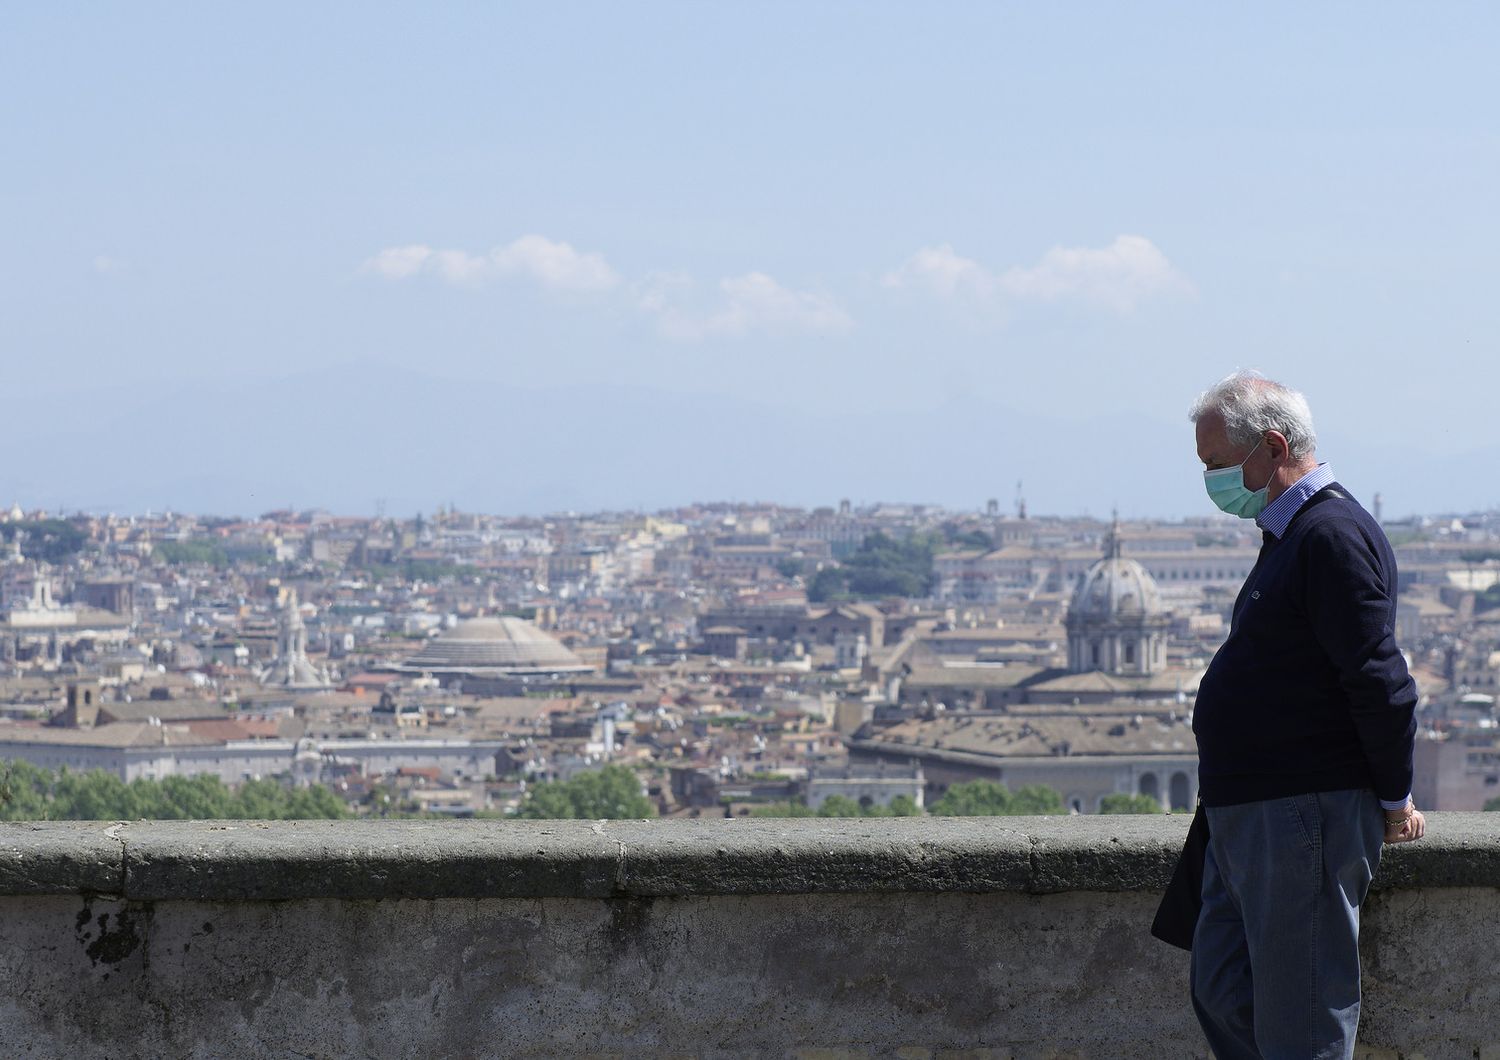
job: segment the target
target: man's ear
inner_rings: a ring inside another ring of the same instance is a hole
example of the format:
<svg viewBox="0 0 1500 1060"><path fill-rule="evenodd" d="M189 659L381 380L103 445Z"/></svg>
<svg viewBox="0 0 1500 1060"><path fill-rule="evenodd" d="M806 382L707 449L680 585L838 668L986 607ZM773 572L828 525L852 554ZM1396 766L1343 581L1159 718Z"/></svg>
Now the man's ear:
<svg viewBox="0 0 1500 1060"><path fill-rule="evenodd" d="M1272 430L1267 432L1265 438L1274 459L1279 463L1289 455L1289 446L1284 436L1280 432Z"/></svg>

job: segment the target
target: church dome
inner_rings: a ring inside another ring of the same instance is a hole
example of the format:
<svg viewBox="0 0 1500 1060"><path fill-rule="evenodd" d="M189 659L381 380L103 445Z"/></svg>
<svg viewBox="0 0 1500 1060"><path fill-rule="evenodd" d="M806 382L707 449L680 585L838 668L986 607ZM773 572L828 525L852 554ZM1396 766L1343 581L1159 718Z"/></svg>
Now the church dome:
<svg viewBox="0 0 1500 1060"><path fill-rule="evenodd" d="M1147 616L1161 613L1162 607L1159 590L1153 577L1136 561L1115 555L1103 558L1094 563L1081 578L1072 597L1069 613L1078 619L1107 620L1119 617L1138 615Z"/></svg>
<svg viewBox="0 0 1500 1060"><path fill-rule="evenodd" d="M508 616L468 619L432 641L401 664L401 670L437 673L510 674L581 672L592 669L556 639L529 621Z"/></svg>
<svg viewBox="0 0 1500 1060"><path fill-rule="evenodd" d="M1140 563L1122 556L1122 541L1119 524L1117 519L1105 537L1104 555L1080 577L1070 602L1069 623L1107 623L1119 618L1127 619L1160 615L1163 611L1159 590L1155 580Z"/></svg>
<svg viewBox="0 0 1500 1060"><path fill-rule="evenodd" d="M1172 618L1163 605L1156 581L1140 563L1123 557L1120 530L1117 520L1106 536L1104 554L1078 579L1066 620L1069 637L1069 669L1076 673L1099 671L1117 675L1147 675L1161 671L1166 661L1166 632Z"/></svg>

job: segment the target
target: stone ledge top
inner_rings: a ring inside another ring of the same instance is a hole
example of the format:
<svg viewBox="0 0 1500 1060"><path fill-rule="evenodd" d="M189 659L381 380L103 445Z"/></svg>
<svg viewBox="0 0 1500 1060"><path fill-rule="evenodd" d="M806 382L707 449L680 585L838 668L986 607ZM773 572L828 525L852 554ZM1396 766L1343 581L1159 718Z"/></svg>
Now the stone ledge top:
<svg viewBox="0 0 1500 1060"><path fill-rule="evenodd" d="M661 820L600 820L0 822L0 896L104 894L140 901L533 897L630 897L817 893L1159 891L1169 878L1189 822L1188 815L1084 817L720 818ZM1385 848L1376 888L1500 886L1500 813L1429 813L1427 837L1414 844Z"/></svg>

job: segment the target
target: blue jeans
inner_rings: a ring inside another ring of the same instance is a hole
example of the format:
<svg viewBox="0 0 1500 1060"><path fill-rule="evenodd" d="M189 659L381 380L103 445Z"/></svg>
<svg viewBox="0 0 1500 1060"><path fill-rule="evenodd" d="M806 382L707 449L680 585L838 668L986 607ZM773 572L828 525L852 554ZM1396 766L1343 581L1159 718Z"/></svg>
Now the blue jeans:
<svg viewBox="0 0 1500 1060"><path fill-rule="evenodd" d="M1360 1008L1359 909L1380 859L1384 814L1373 790L1361 789L1308 794L1206 809L1210 833L1203 878L1203 901L1191 955L1192 1004L1217 1060L1305 1060L1353 1057Z"/></svg>

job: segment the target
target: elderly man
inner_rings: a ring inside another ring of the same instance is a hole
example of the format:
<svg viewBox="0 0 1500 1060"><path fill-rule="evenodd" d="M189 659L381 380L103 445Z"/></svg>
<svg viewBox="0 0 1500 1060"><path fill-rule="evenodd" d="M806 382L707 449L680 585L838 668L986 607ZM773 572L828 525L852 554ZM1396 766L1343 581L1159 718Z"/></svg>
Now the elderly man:
<svg viewBox="0 0 1500 1060"><path fill-rule="evenodd" d="M1316 462L1312 418L1304 395L1252 372L1239 372L1204 393L1190 412L1209 496L1225 512L1255 521L1264 534L1261 551L1234 604L1230 632L1201 681L1192 724L1200 755L1200 796L1211 832L1191 961L1192 1003L1218 1060L1352 1058L1360 1009L1359 912L1383 844L1419 839L1426 822L1410 801L1416 691L1394 640L1397 564L1379 524L1336 482L1329 464Z"/></svg>

